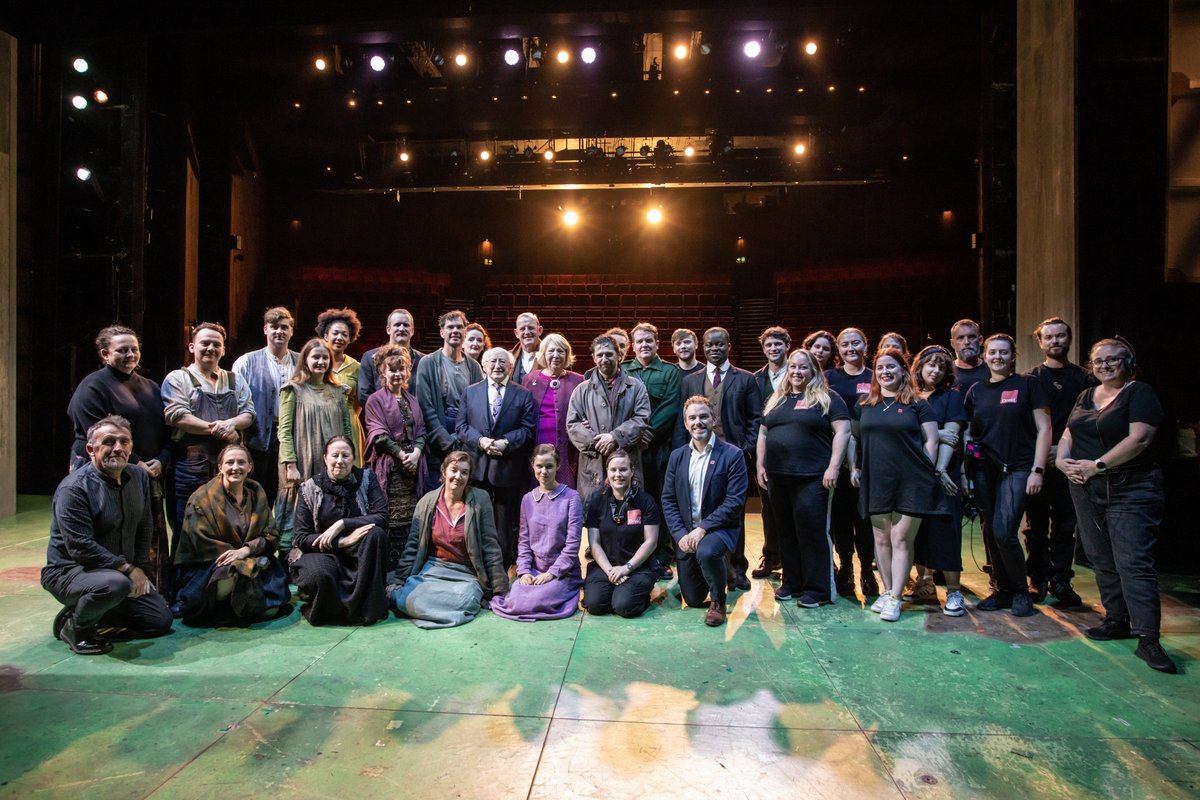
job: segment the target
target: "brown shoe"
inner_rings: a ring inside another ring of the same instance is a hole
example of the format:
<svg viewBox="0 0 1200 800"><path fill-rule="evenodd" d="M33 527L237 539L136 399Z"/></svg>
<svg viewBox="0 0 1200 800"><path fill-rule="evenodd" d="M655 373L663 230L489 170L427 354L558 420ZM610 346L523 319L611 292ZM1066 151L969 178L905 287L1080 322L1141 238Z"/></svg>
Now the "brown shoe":
<svg viewBox="0 0 1200 800"><path fill-rule="evenodd" d="M774 573L780 571L781 567L778 563L768 561L763 559L758 567L751 571L751 577L758 579L768 578Z"/></svg>
<svg viewBox="0 0 1200 800"><path fill-rule="evenodd" d="M722 625L726 620L726 614L725 605L717 602L711 602L708 610L706 613L704 621L707 626L714 627Z"/></svg>

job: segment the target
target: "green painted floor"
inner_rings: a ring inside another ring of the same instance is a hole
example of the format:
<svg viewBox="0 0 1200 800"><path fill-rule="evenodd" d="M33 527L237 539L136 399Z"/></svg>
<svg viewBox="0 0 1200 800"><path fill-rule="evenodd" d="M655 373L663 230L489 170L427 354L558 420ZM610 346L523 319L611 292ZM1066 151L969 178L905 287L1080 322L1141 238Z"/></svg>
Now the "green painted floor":
<svg viewBox="0 0 1200 800"><path fill-rule="evenodd" d="M707 629L698 610L684 609L666 592L641 620L587 617L525 625L485 615L461 629L425 632L397 619L366 629L311 628L297 614L246 630L192 630L177 623L174 635L153 641L118 643L110 657L75 657L48 633L57 604L37 584L48 531L48 498L24 497L15 518L0 520L0 719L10 732L0 745L0 796L113 798L272 797L590 798L997 797L1195 798L1200 790L1200 580L1164 577L1164 644L1183 669L1179 676L1156 674L1133 656L1134 642L1094 643L1079 632L1099 619L1096 612L1060 612L1047 605L1026 621L1001 613L948 618L932 607L907 607L899 623L886 624L855 602L812 610L776 603L767 581L740 595L725 630ZM1082 570L1075 586L1089 603L1099 599L1089 571ZM757 518L750 519L751 552L762 538ZM982 591L987 583L973 570L963 584ZM970 540L964 546L966 563L974 568Z"/></svg>

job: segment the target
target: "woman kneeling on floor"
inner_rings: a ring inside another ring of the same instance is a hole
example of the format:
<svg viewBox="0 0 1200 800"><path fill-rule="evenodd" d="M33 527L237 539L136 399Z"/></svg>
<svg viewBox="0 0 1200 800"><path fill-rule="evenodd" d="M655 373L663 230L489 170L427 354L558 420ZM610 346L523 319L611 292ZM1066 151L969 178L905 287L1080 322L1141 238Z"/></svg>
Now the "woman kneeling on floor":
<svg viewBox="0 0 1200 800"><path fill-rule="evenodd" d="M391 604L399 615L408 617L420 628L454 627L471 621L481 610L481 602L509 592L509 579L505 569L496 530L493 506L486 492L469 485L474 462L466 451L453 451L446 456L441 465L442 486L424 495L416 506L407 545L396 572L398 582L387 589Z"/></svg>
<svg viewBox="0 0 1200 800"><path fill-rule="evenodd" d="M290 612L290 592L285 571L276 556L279 535L266 493L256 481L249 479L253 464L249 451L240 444L230 444L218 456L218 476L194 492L187 503L179 547L175 559L177 566L176 584L179 588L171 612L189 626L202 627L244 624Z"/></svg>
<svg viewBox="0 0 1200 800"><path fill-rule="evenodd" d="M295 539L289 557L293 581L306 604L301 611L313 626L330 624L371 625L387 616L385 578L388 544L386 529L388 507L384 493L373 473L354 466L355 451L348 437L339 435L328 439L324 453L325 470L301 484L295 516Z"/></svg>
<svg viewBox="0 0 1200 800"><path fill-rule="evenodd" d="M534 476L540 484L523 498L521 505L517 561L518 580L506 596L492 598L491 607L492 612L508 619L532 621L570 617L577 610L582 582L579 554L582 525L582 501L576 491L558 482L556 476L559 466L559 450L552 444L540 444L535 449L531 460Z"/></svg>

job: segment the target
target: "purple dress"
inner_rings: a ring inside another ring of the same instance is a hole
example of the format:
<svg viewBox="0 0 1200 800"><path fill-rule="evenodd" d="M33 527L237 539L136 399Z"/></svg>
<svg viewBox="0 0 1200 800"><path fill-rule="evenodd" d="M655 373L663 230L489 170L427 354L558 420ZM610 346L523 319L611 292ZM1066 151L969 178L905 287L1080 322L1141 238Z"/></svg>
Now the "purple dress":
<svg viewBox="0 0 1200 800"><path fill-rule="evenodd" d="M539 369L527 374L522 382L523 386L531 391L539 411L536 444L553 444L559 453L559 466L556 476L557 483L576 488L578 450L570 444L566 428L568 406L571 394L584 380L583 375L567 370L557 378L552 378Z"/></svg>
<svg viewBox="0 0 1200 800"><path fill-rule="evenodd" d="M517 563L517 574L535 576L547 572L554 574L556 579L540 585L527 585L514 580L508 595L493 597L490 607L494 614L521 622L570 617L577 610L582 580L579 552L582 529L582 502L578 492L561 484L551 494L543 494L539 486L522 498Z"/></svg>

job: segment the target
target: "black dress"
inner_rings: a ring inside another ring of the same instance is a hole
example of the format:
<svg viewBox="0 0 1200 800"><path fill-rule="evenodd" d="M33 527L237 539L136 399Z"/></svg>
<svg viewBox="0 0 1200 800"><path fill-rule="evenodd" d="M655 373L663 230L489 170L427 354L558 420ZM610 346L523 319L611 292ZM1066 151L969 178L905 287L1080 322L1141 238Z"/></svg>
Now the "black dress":
<svg viewBox="0 0 1200 800"><path fill-rule="evenodd" d="M312 625L339 624L372 624L387 616L388 606L385 584L388 551L387 524L388 503L383 491L371 471L353 467L351 475L341 482L333 482L325 471L302 484L297 503L292 554L289 558L292 578L305 605L301 611ZM315 543L319 535L338 520L344 520L343 537L364 525L374 525L363 538L349 548L334 547L328 551L320 551Z"/></svg>
<svg viewBox="0 0 1200 800"><path fill-rule="evenodd" d="M854 406L854 417L859 420L859 456L862 472L860 480L859 511L861 515L899 513L920 517L951 513L950 499L943 490L935 472L935 466L924 450L921 427L926 422L938 422L934 412L926 401L918 399L906 405L893 398L865 407L861 401Z"/></svg>

